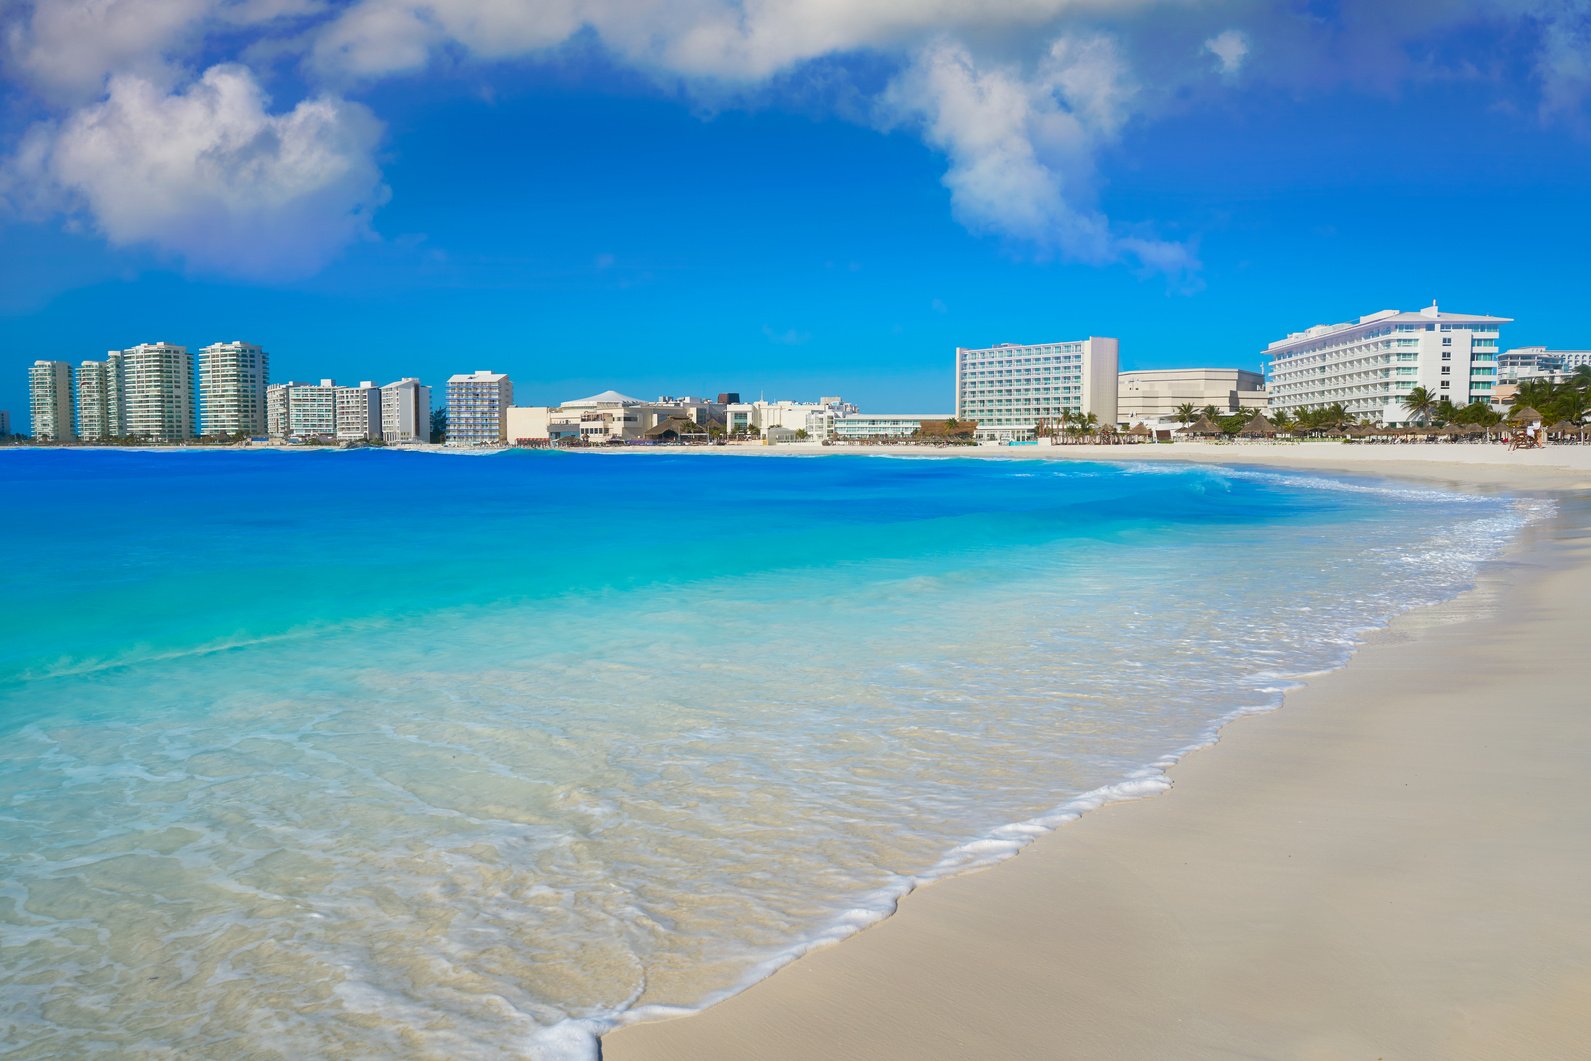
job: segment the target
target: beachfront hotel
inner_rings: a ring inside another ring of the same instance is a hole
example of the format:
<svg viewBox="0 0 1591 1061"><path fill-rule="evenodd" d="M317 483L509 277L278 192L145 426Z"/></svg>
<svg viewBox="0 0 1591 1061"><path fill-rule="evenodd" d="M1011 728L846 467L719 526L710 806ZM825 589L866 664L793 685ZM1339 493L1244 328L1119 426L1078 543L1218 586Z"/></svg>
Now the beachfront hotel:
<svg viewBox="0 0 1591 1061"><path fill-rule="evenodd" d="M194 438L192 357L184 346L162 342L138 345L119 352L119 376L125 435L146 441L181 442Z"/></svg>
<svg viewBox="0 0 1591 1061"><path fill-rule="evenodd" d="M70 365L63 361L36 360L29 370L29 389L33 439L43 441L74 441L72 382Z"/></svg>
<svg viewBox="0 0 1591 1061"><path fill-rule="evenodd" d="M1118 339L1091 337L1085 340L1026 345L1002 344L980 349L956 348L955 418L978 421L977 437L981 440L1026 440L1034 438L1040 425L1057 423L1063 411L1081 414L1094 413L1102 424L1116 423L1119 345Z"/></svg>
<svg viewBox="0 0 1591 1061"><path fill-rule="evenodd" d="M1264 410L1267 402L1263 375L1259 372L1228 368L1187 368L1183 369L1140 370L1119 372L1116 422L1130 424L1142 422L1168 421L1174 418L1179 406L1190 404L1199 411L1211 405L1223 413Z"/></svg>
<svg viewBox="0 0 1591 1061"><path fill-rule="evenodd" d="M385 443L430 442L431 388L422 384L415 377L407 377L381 387L380 436Z"/></svg>
<svg viewBox="0 0 1591 1061"><path fill-rule="evenodd" d="M483 369L470 374L458 374L450 377L447 386L448 424L447 444L452 446L491 445L500 444L507 440L507 411L512 403L512 383L507 375Z"/></svg>
<svg viewBox="0 0 1591 1061"><path fill-rule="evenodd" d="M318 383L292 381L271 385L266 389L267 435L273 438L334 438L337 430L336 409L337 387L333 379L323 379Z"/></svg>
<svg viewBox="0 0 1591 1061"><path fill-rule="evenodd" d="M340 441L358 441L382 438L382 413L381 390L373 381L362 381L356 386L340 386L335 389L335 437Z"/></svg>
<svg viewBox="0 0 1591 1061"><path fill-rule="evenodd" d="M1314 326L1267 346L1269 408L1291 412L1340 404L1350 413L1389 424L1405 422L1413 416L1402 401L1417 386L1460 407L1475 401L1490 402L1497 381L1499 328L1511 318L1443 312L1434 304L1416 312L1385 310L1346 323Z"/></svg>
<svg viewBox="0 0 1591 1061"><path fill-rule="evenodd" d="M208 436L256 436L266 432L266 389L268 377L268 354L257 345L235 341L214 344L201 348L198 358L199 393L199 420L202 434Z"/></svg>
<svg viewBox="0 0 1591 1061"><path fill-rule="evenodd" d="M877 442L896 441L911 438L923 429L923 424L943 424L951 418L948 414L869 414L853 413L836 418L832 421L830 438L840 442Z"/></svg>

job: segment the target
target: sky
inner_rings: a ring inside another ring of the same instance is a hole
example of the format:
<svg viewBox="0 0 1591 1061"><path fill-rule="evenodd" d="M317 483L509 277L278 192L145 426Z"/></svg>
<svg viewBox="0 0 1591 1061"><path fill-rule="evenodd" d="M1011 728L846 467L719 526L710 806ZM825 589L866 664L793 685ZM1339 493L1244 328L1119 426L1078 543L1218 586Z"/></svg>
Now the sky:
<svg viewBox="0 0 1591 1061"><path fill-rule="evenodd" d="M954 347L1118 336L1123 367L1261 367L1264 344L1313 324L1426 305L1511 317L1502 344L1591 348L1584 250L1591 241L1591 5L1581 0L1294 0L407 0L0 0L0 407L26 424L26 368L36 357L78 361L141 342L255 341L270 351L273 380L421 378L439 388L452 372L508 371L520 404L555 403L611 387L641 397L725 392L809 400L836 393L878 412L950 413Z"/></svg>

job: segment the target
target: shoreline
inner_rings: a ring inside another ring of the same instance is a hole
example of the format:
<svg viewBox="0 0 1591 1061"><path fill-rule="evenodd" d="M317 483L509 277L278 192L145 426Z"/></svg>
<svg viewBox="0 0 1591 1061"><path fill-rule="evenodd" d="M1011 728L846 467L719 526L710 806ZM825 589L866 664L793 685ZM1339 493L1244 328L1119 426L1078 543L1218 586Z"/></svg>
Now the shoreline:
<svg viewBox="0 0 1591 1061"><path fill-rule="evenodd" d="M1591 812L1579 812L1580 829L1540 825L1530 851L1541 858L1532 884L1499 876L1496 859L1469 854L1479 841L1518 842L1509 826L1557 805L1591 749L1591 724L1573 717L1589 681L1574 629L1591 594L1591 497L1591 447L1564 447L1518 455L1497 447L1460 447L1472 454L1409 455L1426 447L1280 447L1186 444L955 450L804 447L822 454L1096 460L1164 460L1412 479L1478 491L1557 495L1560 509L1483 567L1474 587L1443 603L1406 612L1362 640L1343 667L1307 677L1274 711L1235 717L1169 769L1161 798L1109 802L996 864L935 880L906 895L893 914L841 942L811 951L737 994L686 1016L624 1024L602 1037L603 1058L959 1058L989 1056L1572 1056L1591 1035L1591 910L1577 885L1591 869ZM1538 982L1549 965L1559 979L1520 998L1521 968ZM1393 860L1402 871L1383 880L1367 878L1363 864ZM1384 736L1396 729L1408 761L1386 761ZM1449 761L1432 767L1414 739L1425 738ZM1471 660L1473 681L1455 684L1453 661ZM1420 859L1463 872L1420 872ZM1314 818L1331 826L1319 833L1295 827ZM1544 755L1558 765L1545 779L1536 760ZM1425 911L1409 895L1446 900ZM754 455L810 455L785 446ZM1429 799L1431 778L1450 801ZM1401 798L1415 806L1385 820ZM1481 777L1485 799L1464 784ZM1465 883L1489 875L1489 889Z"/></svg>

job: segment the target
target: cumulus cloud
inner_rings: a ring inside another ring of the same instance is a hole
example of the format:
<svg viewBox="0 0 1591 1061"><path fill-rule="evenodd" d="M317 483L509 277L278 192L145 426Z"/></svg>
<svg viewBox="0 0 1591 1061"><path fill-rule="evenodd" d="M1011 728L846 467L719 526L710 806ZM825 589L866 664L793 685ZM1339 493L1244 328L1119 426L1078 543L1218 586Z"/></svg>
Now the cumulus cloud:
<svg viewBox="0 0 1591 1061"><path fill-rule="evenodd" d="M1136 88L1111 37L1094 35L1056 39L1031 73L1012 65L981 66L964 46L945 39L928 46L890 87L884 105L896 119L918 125L927 141L947 154L950 168L944 178L956 217L970 228L1024 240L1084 262L1100 264L1130 258L1157 270L1184 270L1195 266L1192 256L1174 244L1115 237L1105 216L1094 208L1094 156L1099 144L1114 138L1129 115Z"/></svg>
<svg viewBox="0 0 1591 1061"><path fill-rule="evenodd" d="M278 24L323 12L324 0L39 0L22 15L23 4L16 4L17 17L5 20L3 31L4 50L13 68L44 96L58 102L79 103L101 96L111 73L136 74L171 84L178 75L172 64L199 43L207 32Z"/></svg>
<svg viewBox="0 0 1591 1061"><path fill-rule="evenodd" d="M266 96L247 68L214 66L188 88L169 94L151 80L133 74L113 77L105 100L79 110L60 123L35 125L4 174L13 198L34 209L54 205L71 213L83 213L113 246L145 245L176 256L195 267L233 275L274 278L306 274L322 266L349 241L368 232L370 212L387 196L373 155L383 129L364 106L328 96L305 100L286 113L270 114Z"/></svg>
<svg viewBox="0 0 1591 1061"><path fill-rule="evenodd" d="M1246 34L1238 30L1228 29L1204 41L1204 50L1216 58L1220 72L1224 75L1233 76L1240 71L1248 55L1249 43Z"/></svg>
<svg viewBox="0 0 1591 1061"><path fill-rule="evenodd" d="M765 101L817 69L834 94L823 102L850 118L913 128L945 156L952 210L968 226L1088 262L1128 261L1169 273L1197 267L1188 248L1137 231L1127 236L1098 207L1097 159L1128 127L1243 82L1278 85L1296 93L1369 87L1390 90L1412 77L1475 76L1480 62L1503 70L1495 42L1508 41L1514 65L1533 68L1540 112L1549 120L1581 117L1591 85L1591 23L1582 0L1346 0L1321 17L1247 0L905 0L0 0L0 36L7 80L26 85L54 118L12 147L10 198L36 204L64 190L111 241L160 245L197 263L220 261L201 232L255 229L261 245L286 262L291 239L278 226L311 225L297 240L316 261L361 232L382 193L371 157L377 129L367 110L333 96L318 96L272 116L251 74L194 74L218 48L263 70L291 70L316 85L348 94L379 78L421 72L434 64L531 60L576 39L593 44L613 61L697 98ZM191 187L186 210L147 190L165 146L157 140L172 126L180 126L175 167ZM135 178L125 190L80 159L110 154ZM226 188L211 172L246 156L254 184ZM257 156L240 146L256 135L276 145ZM23 171L40 174L36 188L18 182ZM1477 36L1491 49L1477 59Z"/></svg>

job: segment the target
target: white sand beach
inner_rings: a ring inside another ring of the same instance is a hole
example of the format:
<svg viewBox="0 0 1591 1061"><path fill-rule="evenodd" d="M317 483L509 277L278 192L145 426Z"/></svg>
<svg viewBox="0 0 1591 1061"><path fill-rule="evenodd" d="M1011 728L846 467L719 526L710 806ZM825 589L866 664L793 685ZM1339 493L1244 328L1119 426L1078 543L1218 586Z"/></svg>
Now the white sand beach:
<svg viewBox="0 0 1591 1061"><path fill-rule="evenodd" d="M1183 445L932 450L940 455L1064 459L1186 460L1381 475L1557 495L1558 517L1535 525L1509 557L1487 568L1477 588L1446 604L1406 614L1361 648L1346 667L1312 678L1273 713L1243 718L1171 770L1173 789L1160 797L1107 806L1047 836L1002 864L919 888L890 917L841 943L812 952L744 992L697 1015L622 1028L603 1039L607 1061L988 1058L1581 1058L1591 1037L1591 804L1577 793L1591 755L1591 667L1585 637L1591 595L1591 446L1513 453L1497 446ZM879 451L781 446L763 453Z"/></svg>

